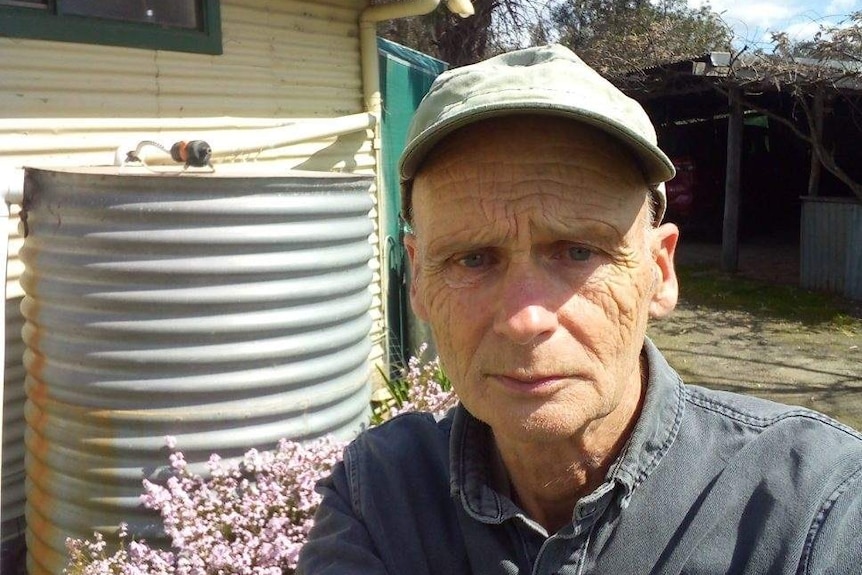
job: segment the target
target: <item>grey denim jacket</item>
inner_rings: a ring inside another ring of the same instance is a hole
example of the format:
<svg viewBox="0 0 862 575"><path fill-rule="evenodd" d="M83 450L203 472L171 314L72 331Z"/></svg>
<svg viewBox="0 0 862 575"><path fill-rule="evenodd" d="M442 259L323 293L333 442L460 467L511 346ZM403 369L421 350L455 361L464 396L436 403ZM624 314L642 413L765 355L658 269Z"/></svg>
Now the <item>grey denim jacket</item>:
<svg viewBox="0 0 862 575"><path fill-rule="evenodd" d="M504 495L491 488L492 442L489 429L459 406L439 421L427 414L407 414L361 434L345 451L344 461L317 487L324 496L310 538L300 554L298 574L390 574L394 575L501 574L862 574L862 435L815 412L748 397L684 385L650 341L644 344L649 366L649 380L643 411L628 443L598 489L578 502L569 525L550 535Z"/></svg>

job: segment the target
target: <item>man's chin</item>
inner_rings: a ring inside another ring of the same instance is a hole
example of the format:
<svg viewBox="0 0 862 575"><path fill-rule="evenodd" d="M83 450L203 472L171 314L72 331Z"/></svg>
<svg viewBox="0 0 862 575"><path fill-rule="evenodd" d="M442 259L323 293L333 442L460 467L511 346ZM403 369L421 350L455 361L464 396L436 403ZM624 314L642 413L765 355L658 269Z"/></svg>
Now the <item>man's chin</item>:
<svg viewBox="0 0 862 575"><path fill-rule="evenodd" d="M570 405L553 402L548 402L544 404L531 407L521 406L507 409L499 408L495 409L485 417L476 416L490 426L495 435L502 435L522 441L539 442L554 442L580 435L595 418L574 408Z"/></svg>

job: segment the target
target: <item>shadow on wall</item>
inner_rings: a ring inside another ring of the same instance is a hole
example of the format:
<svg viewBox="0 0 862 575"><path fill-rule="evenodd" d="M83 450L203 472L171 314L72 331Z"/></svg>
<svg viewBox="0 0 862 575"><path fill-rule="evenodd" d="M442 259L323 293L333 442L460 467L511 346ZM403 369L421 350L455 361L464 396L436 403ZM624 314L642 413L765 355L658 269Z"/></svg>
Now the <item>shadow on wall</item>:
<svg viewBox="0 0 862 575"><path fill-rule="evenodd" d="M305 161L293 168L297 170L323 171L354 172L358 167L354 159L368 139L365 131L341 135L330 145L313 154ZM340 162L344 163L340 166L335 166Z"/></svg>

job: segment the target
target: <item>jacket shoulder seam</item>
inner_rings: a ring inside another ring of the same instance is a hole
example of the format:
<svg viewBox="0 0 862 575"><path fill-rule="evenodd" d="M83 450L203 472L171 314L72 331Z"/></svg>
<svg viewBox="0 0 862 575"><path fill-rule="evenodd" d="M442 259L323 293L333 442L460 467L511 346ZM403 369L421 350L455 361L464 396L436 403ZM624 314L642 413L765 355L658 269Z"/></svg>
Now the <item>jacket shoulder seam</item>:
<svg viewBox="0 0 862 575"><path fill-rule="evenodd" d="M790 408L770 416L761 416L735 408L725 403L698 393L693 393L688 389L687 401L704 409L718 413L742 423L761 428L766 428L788 419L808 419L816 421L846 434L855 439L862 441L862 434L851 428L820 413L804 408Z"/></svg>

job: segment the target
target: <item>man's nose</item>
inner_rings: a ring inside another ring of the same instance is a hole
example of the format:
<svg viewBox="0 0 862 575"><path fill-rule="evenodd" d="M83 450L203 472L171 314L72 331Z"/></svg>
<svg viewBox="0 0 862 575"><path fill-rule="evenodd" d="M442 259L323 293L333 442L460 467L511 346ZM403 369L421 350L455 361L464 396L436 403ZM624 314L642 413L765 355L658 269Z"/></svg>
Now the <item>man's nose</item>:
<svg viewBox="0 0 862 575"><path fill-rule="evenodd" d="M532 265L509 266L509 268L502 280L498 301L490 304L497 307L494 325L495 332L519 345L526 345L553 333L558 324L556 310L558 306L553 295L553 287L547 277Z"/></svg>

